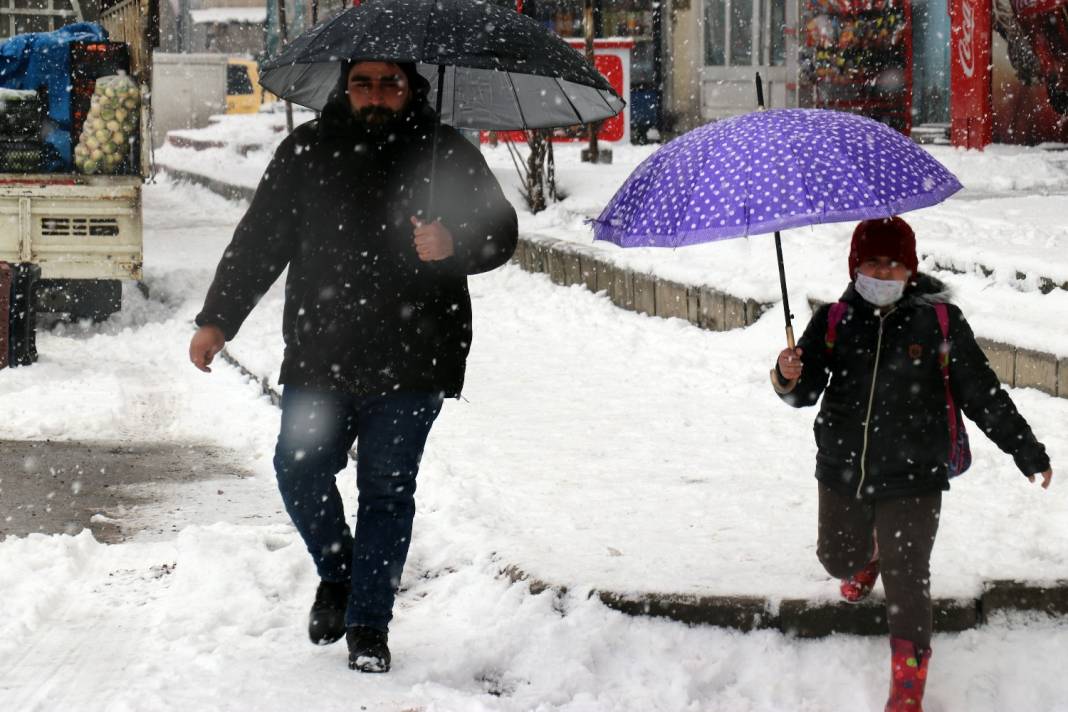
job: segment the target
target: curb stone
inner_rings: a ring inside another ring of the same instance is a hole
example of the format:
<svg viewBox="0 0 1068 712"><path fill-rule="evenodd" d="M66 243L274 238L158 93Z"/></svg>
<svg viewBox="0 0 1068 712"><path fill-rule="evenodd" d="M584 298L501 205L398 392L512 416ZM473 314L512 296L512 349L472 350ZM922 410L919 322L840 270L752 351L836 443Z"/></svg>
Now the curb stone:
<svg viewBox="0 0 1068 712"><path fill-rule="evenodd" d="M756 596L708 596L654 593L631 594L594 590L589 595L598 598L605 606L632 616L660 617L688 625L709 625L749 632L760 630L776 630L783 634L804 638L820 638L838 634L881 636L888 634L885 605L879 597L857 605L828 600L783 599L776 605L772 600ZM1068 579L1041 585L1012 581L989 581L978 599L937 599L933 602L934 630L938 632L959 632L984 626L996 612L1024 611L1053 616L1068 616ZM549 590L560 596L567 593L567 587L550 583L529 575L517 566L505 566L500 573L514 583L525 583L534 596Z"/></svg>

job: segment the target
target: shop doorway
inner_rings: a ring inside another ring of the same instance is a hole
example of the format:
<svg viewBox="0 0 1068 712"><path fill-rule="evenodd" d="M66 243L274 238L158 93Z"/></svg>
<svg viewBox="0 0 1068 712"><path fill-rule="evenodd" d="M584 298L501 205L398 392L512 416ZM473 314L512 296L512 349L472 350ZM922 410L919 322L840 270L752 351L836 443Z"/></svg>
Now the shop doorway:
<svg viewBox="0 0 1068 712"><path fill-rule="evenodd" d="M703 65L701 81L701 114L704 119L717 119L751 111L756 107L754 78L759 71L766 85L767 104L772 107L788 106L788 53L789 28L796 27L796 5L785 0L704 0Z"/></svg>

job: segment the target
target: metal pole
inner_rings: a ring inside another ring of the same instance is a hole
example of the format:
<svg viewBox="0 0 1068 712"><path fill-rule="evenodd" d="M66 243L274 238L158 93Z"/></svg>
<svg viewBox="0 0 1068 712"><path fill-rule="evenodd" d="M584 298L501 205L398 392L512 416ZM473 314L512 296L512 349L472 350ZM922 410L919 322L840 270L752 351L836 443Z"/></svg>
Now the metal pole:
<svg viewBox="0 0 1068 712"><path fill-rule="evenodd" d="M584 7L583 21L585 38L585 53L590 66L595 66L594 27L594 7L593 0L585 0ZM599 150L597 132L598 127L596 123L588 124L589 140L588 162L597 164L599 160Z"/></svg>
<svg viewBox="0 0 1068 712"><path fill-rule="evenodd" d="M285 0L278 0L279 18L279 26L283 48L288 42L288 36L285 4ZM292 133L294 126L292 104L287 100L285 104L287 133Z"/></svg>

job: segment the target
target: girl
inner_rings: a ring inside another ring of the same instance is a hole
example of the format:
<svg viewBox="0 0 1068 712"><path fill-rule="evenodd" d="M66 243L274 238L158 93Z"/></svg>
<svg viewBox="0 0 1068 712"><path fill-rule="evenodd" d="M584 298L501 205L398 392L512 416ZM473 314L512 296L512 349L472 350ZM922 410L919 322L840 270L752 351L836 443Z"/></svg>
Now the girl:
<svg viewBox="0 0 1068 712"><path fill-rule="evenodd" d="M921 712L933 628L928 567L938 525L942 492L949 489L948 479L966 469L971 460L960 410L1005 452L1031 482L1038 473L1046 489L1052 478L1049 457L996 378L960 310L949 302L943 283L919 272L914 233L903 219L898 217L860 222L854 231L849 258L850 285L838 303L818 309L796 347L779 353L773 383L782 400L795 407L811 406L823 397L815 425L819 497L818 556L827 572L842 580L841 593L848 602L863 600L882 573L890 629L892 681L885 712Z"/></svg>

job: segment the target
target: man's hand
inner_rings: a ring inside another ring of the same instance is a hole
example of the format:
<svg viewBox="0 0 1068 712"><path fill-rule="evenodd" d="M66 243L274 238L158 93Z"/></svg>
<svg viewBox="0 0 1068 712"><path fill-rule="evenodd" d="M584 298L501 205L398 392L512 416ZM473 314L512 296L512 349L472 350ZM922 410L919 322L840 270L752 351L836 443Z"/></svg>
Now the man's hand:
<svg viewBox="0 0 1068 712"><path fill-rule="evenodd" d="M412 215L411 222L415 229L413 230L414 243L419 259L425 262L442 260L452 256L454 252L454 240L450 231L438 220L431 223L424 223Z"/></svg>
<svg viewBox="0 0 1068 712"><path fill-rule="evenodd" d="M1053 475L1052 468L1045 470L1045 472L1039 473L1042 478L1042 483L1041 485L1043 489L1048 489L1051 483L1052 475ZM1035 475L1028 475L1027 477L1029 481L1033 483L1035 480Z"/></svg>
<svg viewBox="0 0 1068 712"><path fill-rule="evenodd" d="M802 372L802 348L791 349L787 348L780 352L777 362L778 368L782 375L789 381L793 381L799 378Z"/></svg>
<svg viewBox="0 0 1068 712"><path fill-rule="evenodd" d="M189 356L192 363L200 370L204 372L211 372L210 365L215 357L225 345L225 336L221 329L213 325L206 325L198 328L191 340L189 348Z"/></svg>

